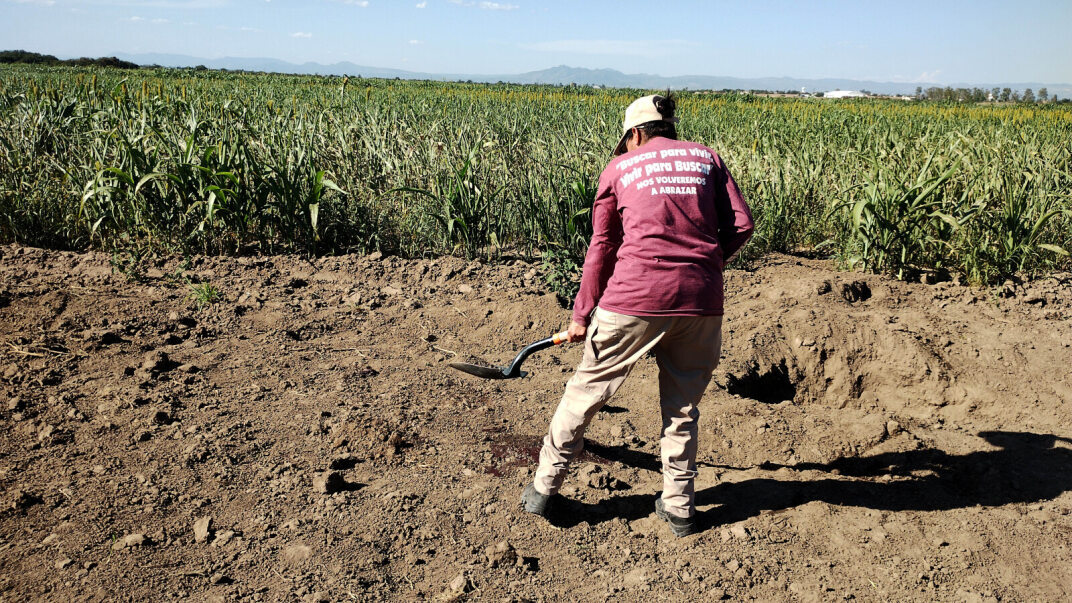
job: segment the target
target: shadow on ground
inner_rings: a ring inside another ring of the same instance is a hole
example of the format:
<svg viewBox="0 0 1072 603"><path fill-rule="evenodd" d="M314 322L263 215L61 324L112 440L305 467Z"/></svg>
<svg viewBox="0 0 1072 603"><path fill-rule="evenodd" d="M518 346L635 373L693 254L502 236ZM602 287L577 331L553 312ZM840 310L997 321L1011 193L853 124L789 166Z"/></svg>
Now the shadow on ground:
<svg viewBox="0 0 1072 603"><path fill-rule="evenodd" d="M783 510L815 501L844 506L856 506L889 511L928 511L1034 502L1052 499L1072 489L1072 449L1056 446L1061 442L1072 443L1068 438L1047 434L991 431L979 433L979 437L999 449L952 455L936 448L839 459L826 464L806 463L791 466L769 465L765 468L840 473L829 479L796 481L761 478L716 485L696 493L697 506L719 505L699 515L700 530L743 520L767 511ZM596 505L560 498L551 519L556 526L569 527L583 522L598 523L619 518L634 520L651 515L655 498L651 495L615 495ZM659 460L651 455L614 447L601 447L600 455L639 468L658 470Z"/></svg>

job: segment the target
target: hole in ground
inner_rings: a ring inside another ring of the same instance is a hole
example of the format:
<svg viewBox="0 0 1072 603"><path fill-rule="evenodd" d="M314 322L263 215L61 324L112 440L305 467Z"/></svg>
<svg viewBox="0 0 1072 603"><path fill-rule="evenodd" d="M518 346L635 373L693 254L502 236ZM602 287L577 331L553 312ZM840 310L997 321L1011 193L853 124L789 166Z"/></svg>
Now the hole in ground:
<svg viewBox="0 0 1072 603"><path fill-rule="evenodd" d="M779 364L771 366L765 372L760 372L760 367L755 364L751 365L743 375L728 375L727 382L727 391L731 394L749 398L768 404L775 404L787 400L793 400L796 394L796 386L790 376L786 362L783 358Z"/></svg>

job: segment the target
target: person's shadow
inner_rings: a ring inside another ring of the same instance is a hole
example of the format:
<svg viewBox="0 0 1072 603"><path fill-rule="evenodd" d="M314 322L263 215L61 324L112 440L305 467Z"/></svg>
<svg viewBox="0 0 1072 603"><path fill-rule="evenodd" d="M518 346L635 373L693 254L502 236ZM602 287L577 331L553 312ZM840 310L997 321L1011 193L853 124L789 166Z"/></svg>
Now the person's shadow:
<svg viewBox="0 0 1072 603"><path fill-rule="evenodd" d="M836 473L835 477L803 481L793 481L763 478L721 484L696 492L697 506L719 505L699 515L700 529L741 521L767 511L786 509L814 501L892 511L918 510L927 511L1049 500L1072 488L1072 449L1057 446L1058 442L1072 443L1068 438L1048 434L990 431L978 435L999 450L973 452L963 455L952 455L936 448L838 459L829 463L803 463L790 466L767 464L763 468ZM556 525L569 526L583 522L598 523L618 518L633 520L648 516L654 507L652 495L617 495L596 505L564 499L551 519ZM617 448L604 447L601 452L603 457L646 469L658 466L658 460L640 459L635 452L622 456L616 455ZM884 481L872 480L885 476Z"/></svg>

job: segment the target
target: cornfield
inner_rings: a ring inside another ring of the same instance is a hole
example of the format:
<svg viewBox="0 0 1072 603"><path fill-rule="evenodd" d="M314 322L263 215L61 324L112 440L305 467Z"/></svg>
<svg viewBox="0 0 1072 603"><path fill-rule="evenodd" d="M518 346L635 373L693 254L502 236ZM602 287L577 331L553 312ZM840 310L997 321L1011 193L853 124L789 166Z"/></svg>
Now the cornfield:
<svg viewBox="0 0 1072 603"><path fill-rule="evenodd" d="M327 254L379 250L411 256L437 254L581 257L590 235L589 214L596 180L617 138L623 107L645 91L246 74L159 69L121 72L104 69L17 66L0 69L0 241L57 248L217 254L290 253ZM940 270L984 284L1015 274L1068 268L1072 223L1072 112L1065 106L990 106L867 100L833 101L680 93L680 137L707 144L723 156L753 208L758 228L748 253L814 251L839 258L846 264L906 277L924 270Z"/></svg>

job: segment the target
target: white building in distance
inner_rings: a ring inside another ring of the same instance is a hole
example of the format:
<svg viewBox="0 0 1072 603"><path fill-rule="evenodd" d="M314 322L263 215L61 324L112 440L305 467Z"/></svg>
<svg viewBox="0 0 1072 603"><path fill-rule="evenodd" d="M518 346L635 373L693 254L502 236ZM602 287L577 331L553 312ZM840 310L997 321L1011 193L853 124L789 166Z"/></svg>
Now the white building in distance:
<svg viewBox="0 0 1072 603"><path fill-rule="evenodd" d="M831 98L835 99L846 98L866 98L867 95L859 91L851 91L835 90L824 93L824 98Z"/></svg>

